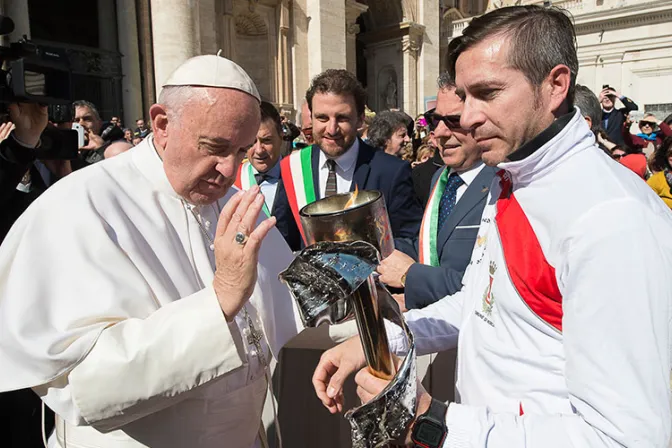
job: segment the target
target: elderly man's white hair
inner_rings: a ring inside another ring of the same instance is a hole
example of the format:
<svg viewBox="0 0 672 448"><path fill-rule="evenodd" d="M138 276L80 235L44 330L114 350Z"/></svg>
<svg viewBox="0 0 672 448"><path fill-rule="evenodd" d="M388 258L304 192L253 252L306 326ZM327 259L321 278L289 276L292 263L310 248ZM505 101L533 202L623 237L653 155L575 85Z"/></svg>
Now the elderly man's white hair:
<svg viewBox="0 0 672 448"><path fill-rule="evenodd" d="M215 101L209 94L207 87L195 86L165 86L162 90L159 96L159 103L165 107L168 117L172 120L179 119L185 105L191 101L207 101L211 104Z"/></svg>

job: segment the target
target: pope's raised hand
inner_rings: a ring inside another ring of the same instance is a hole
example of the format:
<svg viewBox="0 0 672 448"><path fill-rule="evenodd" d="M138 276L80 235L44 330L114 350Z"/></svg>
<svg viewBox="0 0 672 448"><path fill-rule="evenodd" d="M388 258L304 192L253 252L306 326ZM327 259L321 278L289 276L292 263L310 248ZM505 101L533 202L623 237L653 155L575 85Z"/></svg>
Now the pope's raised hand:
<svg viewBox="0 0 672 448"><path fill-rule="evenodd" d="M214 242L216 263L216 270L213 282L213 286L222 310L227 320L231 322L250 297L256 285L258 256L262 241L275 224L274 216L265 220L257 226L256 222L264 203L264 198L257 185L245 192L239 192L231 198L221 212L218 223ZM243 242L237 241L238 232L246 237Z"/></svg>

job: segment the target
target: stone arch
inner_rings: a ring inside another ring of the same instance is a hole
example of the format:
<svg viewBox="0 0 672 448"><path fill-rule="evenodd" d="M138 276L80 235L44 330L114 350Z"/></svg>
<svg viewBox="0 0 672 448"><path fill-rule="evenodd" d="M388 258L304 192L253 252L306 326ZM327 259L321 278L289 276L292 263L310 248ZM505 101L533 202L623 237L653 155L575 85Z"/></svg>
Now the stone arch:
<svg viewBox="0 0 672 448"><path fill-rule="evenodd" d="M250 12L237 15L235 18L235 27L238 34L242 36L266 36L268 33L268 27L262 16L254 12Z"/></svg>

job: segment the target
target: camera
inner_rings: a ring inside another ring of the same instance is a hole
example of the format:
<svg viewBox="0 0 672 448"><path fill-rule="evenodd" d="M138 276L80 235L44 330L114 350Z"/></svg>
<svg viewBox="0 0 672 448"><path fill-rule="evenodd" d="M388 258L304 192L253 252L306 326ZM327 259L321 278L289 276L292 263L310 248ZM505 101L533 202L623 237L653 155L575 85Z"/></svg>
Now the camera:
<svg viewBox="0 0 672 448"><path fill-rule="evenodd" d="M65 105L71 103L71 72L65 51L59 49L40 46L30 41L25 36L17 42L11 43L8 47L0 45L0 61L2 65L0 72L0 102L4 103L27 102L35 102L48 105L53 104ZM12 20L6 16L0 15L0 34L4 35L12 32L14 27Z"/></svg>

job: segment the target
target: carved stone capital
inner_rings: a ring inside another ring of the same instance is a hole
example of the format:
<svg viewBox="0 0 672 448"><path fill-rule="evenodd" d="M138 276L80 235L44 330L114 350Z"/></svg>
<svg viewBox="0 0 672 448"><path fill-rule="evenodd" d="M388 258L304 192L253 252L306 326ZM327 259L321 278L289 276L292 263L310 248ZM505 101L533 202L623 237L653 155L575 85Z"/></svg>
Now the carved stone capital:
<svg viewBox="0 0 672 448"><path fill-rule="evenodd" d="M346 29L347 33L352 35L356 34L360 32L360 28L356 21L360 15L368 10L368 6L357 2L353 0L346 0L345 5Z"/></svg>
<svg viewBox="0 0 672 448"><path fill-rule="evenodd" d="M359 33L360 31L360 25L356 23L347 23L346 26L347 24L346 30L349 35L355 35Z"/></svg>

